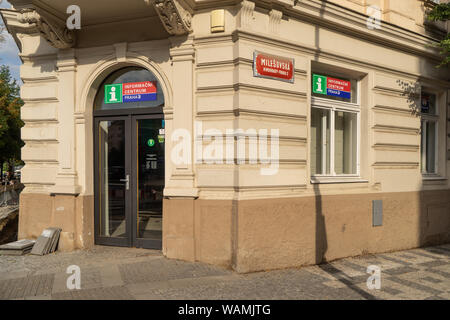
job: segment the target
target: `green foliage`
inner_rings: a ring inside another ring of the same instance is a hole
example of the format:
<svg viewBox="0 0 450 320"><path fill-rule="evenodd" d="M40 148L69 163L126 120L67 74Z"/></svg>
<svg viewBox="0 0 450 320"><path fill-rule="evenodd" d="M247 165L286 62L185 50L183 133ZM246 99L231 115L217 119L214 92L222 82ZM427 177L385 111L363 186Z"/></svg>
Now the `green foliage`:
<svg viewBox="0 0 450 320"><path fill-rule="evenodd" d="M428 19L431 21L446 21L450 19L450 3L441 3L443 4L436 5L431 11L428 15Z"/></svg>
<svg viewBox="0 0 450 320"><path fill-rule="evenodd" d="M6 162L13 163L20 159L20 150L24 144L20 136L21 129L24 124L20 117L20 109L24 102L19 98L20 92L20 88L16 80L12 78L9 67L5 66L0 66L0 163Z"/></svg>
<svg viewBox="0 0 450 320"><path fill-rule="evenodd" d="M428 15L428 20L433 21L446 21L450 20L450 3L441 3L443 4L436 5L431 11ZM437 46L440 50L443 57L444 57L442 62L440 66L446 65L450 65L450 34L447 34L446 38L441 41Z"/></svg>
<svg viewBox="0 0 450 320"><path fill-rule="evenodd" d="M446 39L443 40L436 46L440 48L441 52L441 53L444 57L444 59L441 65L450 65L450 34L447 34Z"/></svg>

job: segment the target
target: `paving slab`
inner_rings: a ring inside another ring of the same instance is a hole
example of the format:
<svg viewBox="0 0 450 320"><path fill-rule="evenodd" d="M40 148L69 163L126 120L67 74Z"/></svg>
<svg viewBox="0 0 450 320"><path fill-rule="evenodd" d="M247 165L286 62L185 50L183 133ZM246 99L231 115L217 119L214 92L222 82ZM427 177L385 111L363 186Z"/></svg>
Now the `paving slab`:
<svg viewBox="0 0 450 320"><path fill-rule="evenodd" d="M450 259L448 253L450 246L444 246L407 250L399 252L348 258L321 265L246 274L238 274L230 270L201 263L184 262L165 258L160 251L126 248L118 248L97 246L90 250L67 253L57 253L43 257L35 256L9 257L0 259L0 299L55 300L118 300L143 299L172 300L176 299L229 300L261 300L283 299L306 300L374 300L427 299L431 300L450 299ZM67 286L67 266L78 265L81 271L81 290L70 290ZM368 275L366 271L369 265L378 265L381 269L381 289L371 291L367 286Z"/></svg>

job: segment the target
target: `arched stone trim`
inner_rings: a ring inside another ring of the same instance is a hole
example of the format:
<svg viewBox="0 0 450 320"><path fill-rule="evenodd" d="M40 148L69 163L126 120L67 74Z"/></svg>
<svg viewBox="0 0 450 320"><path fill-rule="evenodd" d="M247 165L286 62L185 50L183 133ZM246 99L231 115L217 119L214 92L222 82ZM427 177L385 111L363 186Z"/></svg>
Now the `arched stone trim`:
<svg viewBox="0 0 450 320"><path fill-rule="evenodd" d="M119 60L115 54L106 57L92 67L88 75L83 82L84 86L81 90L80 99L77 101L75 117L77 142L76 140L77 150L84 150L84 152L78 152L79 157L77 163L77 170L79 171L80 183L82 186L82 195L93 195L94 191L93 187L94 183L93 179L94 175L94 150L93 141L94 137L93 126L94 117L93 112L94 101L99 88L108 75L121 68L131 66L136 66L144 68L153 73L160 83L165 97L165 104L163 110L165 115L165 119L169 121L173 119L173 94L172 87L166 75L158 65L145 56L135 53L127 52L126 57Z"/></svg>

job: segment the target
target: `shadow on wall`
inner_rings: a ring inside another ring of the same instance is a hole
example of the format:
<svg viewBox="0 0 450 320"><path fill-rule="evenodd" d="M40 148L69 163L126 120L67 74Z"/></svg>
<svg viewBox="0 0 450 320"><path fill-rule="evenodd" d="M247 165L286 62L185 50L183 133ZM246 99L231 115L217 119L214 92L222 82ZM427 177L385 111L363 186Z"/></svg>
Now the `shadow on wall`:
<svg viewBox="0 0 450 320"><path fill-rule="evenodd" d="M448 174L449 160L447 156L449 146L444 143L437 142L438 163L445 168L437 168L437 173L434 178L441 178L441 181L437 180L435 182L422 180L417 200L419 213L418 230L418 242L420 246L432 246L450 242L450 192L447 181L443 175ZM403 93L402 96L406 99L410 109L411 116L418 118L419 123L422 121L422 104L421 97L422 85L419 81L409 82L401 80L396 80ZM420 177L423 178L422 171L422 149L426 148L423 144L422 138L423 130L422 125L419 130L420 140L420 146L417 157L419 165L418 168ZM446 97L437 97L437 104L438 108L442 99L447 102L446 108L439 108L439 117L448 119L449 115L448 101L449 97L445 94ZM418 66L421 76L426 76L433 64L427 63L421 59ZM448 130L446 125L442 126L438 125L438 141L446 141L448 136ZM435 190L429 189L435 188Z"/></svg>
<svg viewBox="0 0 450 320"><path fill-rule="evenodd" d="M430 190L423 181L420 190L416 193L397 193L365 195L360 200L366 202L358 205L356 199L354 205L354 214L367 212L369 220L358 220L345 222L371 223L372 207L372 200L383 200L384 222L380 229L368 228L369 235L360 235L360 238L355 237L354 241L369 241L365 243L360 243L356 245L364 253L374 251L386 251L392 248L400 250L416 247L430 246L450 242L450 192L447 181L443 180L437 190ZM331 197L322 195L318 184L314 185L315 203L315 262L319 264L327 261L327 257L332 261L335 256L335 243L327 243L336 235L335 226L330 225L327 234L326 216L332 216L331 212L324 212L324 204L329 209ZM421 117L420 88L420 82L406 82L398 79L397 83L402 91L401 96L405 98L409 106L412 116ZM419 62L418 71L421 76L428 77L435 72L433 62L421 58ZM321 55L320 40L320 27L315 25L315 48L314 61L318 62ZM420 147L417 152L418 166L418 176L422 177L420 162ZM327 4L324 0L321 4L320 17L323 17ZM445 165L448 172L450 159L446 159ZM447 105L445 119L449 117ZM416 74L417 70L405 70ZM345 215L346 219L354 219L353 217ZM444 144L439 144L444 148L450 148ZM345 223L342 231L345 232ZM450 150L445 150L449 155ZM444 136L448 137L448 131ZM347 252L346 247L342 251ZM415 231L417 226L419 230Z"/></svg>
<svg viewBox="0 0 450 320"><path fill-rule="evenodd" d="M450 123L444 120L450 119L450 103L449 88L442 88L442 92L443 96L438 97L439 119L443 123L438 125L438 157L440 158L437 170L438 174L442 180L433 182L422 180L419 203L420 207L419 236L419 242L422 247L436 245L446 243L450 243L450 191L449 187L450 161L449 154L450 146L448 142ZM433 74L440 74L442 78L450 79L450 66L439 66L440 61L432 60L423 58L418 60L419 79L417 83L413 84L420 93L421 78L431 78ZM412 110L419 111L414 114L418 117L422 117L422 104L421 97L416 95L416 105L410 104ZM436 24L430 23L426 28L427 33L430 34L429 28L434 30ZM436 89L434 84L430 84L429 86ZM440 36L445 37L445 31ZM419 160L421 157L421 153L419 153ZM421 171L421 164L418 169ZM436 34L432 37L436 39ZM446 107L441 107L443 103ZM427 15L426 9L424 14Z"/></svg>
<svg viewBox="0 0 450 320"><path fill-rule="evenodd" d="M323 212L322 201L322 197L320 192L319 185L315 184L314 186L315 200L315 225L316 223L315 232L315 263L319 264L326 261L325 256L326 252L328 248L327 237L326 233L325 218Z"/></svg>
<svg viewBox="0 0 450 320"><path fill-rule="evenodd" d="M325 254L328 248L327 238L326 231L325 218L323 214L322 197L320 191L319 185L315 183L314 187L315 201L315 220L316 225L315 232L315 260L316 264L321 264L319 263L325 262ZM319 57L321 53L320 44L320 29L318 25L315 25L315 48L314 61L317 62L319 61ZM320 18L322 19L324 15L326 7L326 2L322 0L320 11Z"/></svg>
<svg viewBox="0 0 450 320"><path fill-rule="evenodd" d="M420 83L418 81L414 82L410 82L401 80L397 80L397 83L400 87L402 91L402 96L406 99L410 109L412 115L419 116L420 116L421 112L420 103L419 103L421 87Z"/></svg>
<svg viewBox="0 0 450 320"><path fill-rule="evenodd" d="M342 272L334 267L330 264L325 265L321 263L326 262L326 255L328 248L328 243L325 218L323 210L323 201L319 185L314 183L315 207L315 263L318 264L321 269L334 277L349 288L353 290L362 297L369 300L375 299L375 297L354 285L351 281L342 276ZM320 31L317 25L315 27L315 47L316 51L314 57L314 61L318 62L321 50L320 49ZM326 6L326 2L322 0L320 12L320 17L323 17Z"/></svg>

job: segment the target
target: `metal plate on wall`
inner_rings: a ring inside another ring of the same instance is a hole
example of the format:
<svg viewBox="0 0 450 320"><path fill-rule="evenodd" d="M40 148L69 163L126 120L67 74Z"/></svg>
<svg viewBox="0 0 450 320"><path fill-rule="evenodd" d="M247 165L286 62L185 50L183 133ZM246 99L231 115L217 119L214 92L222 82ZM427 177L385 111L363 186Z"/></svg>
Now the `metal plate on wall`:
<svg viewBox="0 0 450 320"><path fill-rule="evenodd" d="M383 224L383 201L381 200L373 200L373 227L382 226Z"/></svg>

